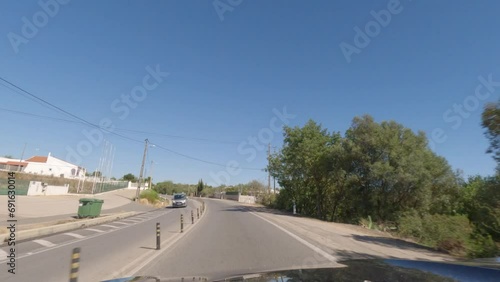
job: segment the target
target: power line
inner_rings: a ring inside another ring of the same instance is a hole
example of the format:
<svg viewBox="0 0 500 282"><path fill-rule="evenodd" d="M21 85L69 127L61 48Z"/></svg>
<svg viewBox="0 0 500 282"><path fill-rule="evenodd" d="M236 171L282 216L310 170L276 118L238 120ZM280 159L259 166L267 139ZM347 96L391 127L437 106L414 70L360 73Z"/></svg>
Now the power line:
<svg viewBox="0 0 500 282"><path fill-rule="evenodd" d="M138 142L142 144L141 140L134 139L115 132L110 131L99 126L75 115L45 100L37 96L9 81L0 76L0 80L7 84L9 86L7 88L5 84L1 84L8 89L14 91L19 94L25 97L35 101L41 104L49 107L72 117L80 121L80 122L95 128L97 128L106 132L134 142ZM223 167L226 167L226 165L201 159L177 152L157 144L155 146L169 152L186 158L205 163ZM240 167L241 169L250 170L264 170L261 168L248 168Z"/></svg>
<svg viewBox="0 0 500 282"><path fill-rule="evenodd" d="M25 97L27 97L26 95L34 99L43 105L49 106L49 107L72 117L92 127L100 129L109 133L131 141L142 143L142 141L131 138L108 130L77 116L51 103L33 94L26 90L7 80L0 76L0 81L7 83L10 87L6 87L11 90L14 90L11 87L15 89L15 92Z"/></svg>
<svg viewBox="0 0 500 282"><path fill-rule="evenodd" d="M220 140L216 139L201 138L177 135L173 135L155 132L144 131L128 129L115 127L114 130L122 131L141 134L154 135L166 137L171 138L185 139L199 141L203 141L216 143L229 144L239 144L240 142ZM4 108L0 108L1 111L5 111L14 113L22 115L30 116L39 118L43 118L51 120L73 123L85 124L84 122L78 121L48 116L41 115L30 113L14 110Z"/></svg>
<svg viewBox="0 0 500 282"><path fill-rule="evenodd" d="M177 155L190 159L205 163L222 167L226 167L227 165L222 164L214 162L204 160L194 157L189 156L172 150L167 148L160 145L151 143L153 145L154 145L159 148ZM264 169L260 168L240 167L239 168L246 170L258 170L262 171Z"/></svg>

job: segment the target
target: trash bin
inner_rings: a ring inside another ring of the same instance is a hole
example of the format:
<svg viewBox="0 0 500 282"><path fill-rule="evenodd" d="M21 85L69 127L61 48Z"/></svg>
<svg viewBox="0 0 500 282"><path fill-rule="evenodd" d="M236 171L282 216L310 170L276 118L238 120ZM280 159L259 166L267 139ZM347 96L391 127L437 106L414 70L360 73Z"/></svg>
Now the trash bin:
<svg viewBox="0 0 500 282"><path fill-rule="evenodd" d="M91 217L91 218L98 217L100 214L103 202L103 200L97 199L87 198L83 198L79 200L78 218L82 218Z"/></svg>
<svg viewBox="0 0 500 282"><path fill-rule="evenodd" d="M101 212L102 206L104 201L100 199L94 199L94 201L91 206L91 217L99 217Z"/></svg>

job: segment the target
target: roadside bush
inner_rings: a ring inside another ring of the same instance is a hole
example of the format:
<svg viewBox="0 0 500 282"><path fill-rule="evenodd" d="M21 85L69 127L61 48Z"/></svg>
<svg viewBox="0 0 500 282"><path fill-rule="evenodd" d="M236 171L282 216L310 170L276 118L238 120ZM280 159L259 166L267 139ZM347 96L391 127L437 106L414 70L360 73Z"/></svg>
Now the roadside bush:
<svg viewBox="0 0 500 282"><path fill-rule="evenodd" d="M404 214L399 221L399 235L411 238L424 245L440 250L448 252L454 255L472 257L470 258L489 257L493 257L497 255L499 250L491 235L481 233L473 226L465 215L458 215L454 216L444 215L428 215L420 216L417 212L413 211Z"/></svg>
<svg viewBox="0 0 500 282"><path fill-rule="evenodd" d="M148 202L153 204L157 202L159 199L158 193L154 190L150 189L149 189L142 191L140 194L140 198L143 199L143 198L148 200Z"/></svg>
<svg viewBox="0 0 500 282"><path fill-rule="evenodd" d="M263 205L273 208L276 206L276 195L274 194L263 193L257 197L257 202Z"/></svg>
<svg viewBox="0 0 500 282"><path fill-rule="evenodd" d="M453 216L445 215L425 215L421 218L415 211L402 216L399 222L399 232L402 236L414 238L419 242L430 247L456 255L463 256L470 252L470 245L473 228L466 216L460 215Z"/></svg>
<svg viewBox="0 0 500 282"><path fill-rule="evenodd" d="M471 237L469 249L468 256L472 258L485 257L495 257L498 253L498 249L491 235L485 235L477 233L474 233Z"/></svg>

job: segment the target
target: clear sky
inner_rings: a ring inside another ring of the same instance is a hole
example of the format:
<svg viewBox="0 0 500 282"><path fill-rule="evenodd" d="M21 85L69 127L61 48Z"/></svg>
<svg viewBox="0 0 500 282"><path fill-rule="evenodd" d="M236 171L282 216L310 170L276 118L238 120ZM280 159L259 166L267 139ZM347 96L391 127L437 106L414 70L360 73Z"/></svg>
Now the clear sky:
<svg viewBox="0 0 500 282"><path fill-rule="evenodd" d="M112 176L120 177L129 172L138 176L146 137L157 146L149 148L146 168L156 181L169 179L177 182L194 183L201 178L211 184L226 181L222 175L229 175L228 185L256 179L265 182L267 173L257 170L266 166L267 142L276 148L282 145L282 133L274 130L285 122L292 126L301 125L311 118L330 130L344 133L356 115L371 114L377 121L394 120L416 131L423 130L433 140L435 152L447 159L454 169L462 169L466 175L494 173L495 162L485 152L488 145L480 125L480 116L485 102L498 100L500 91L500 68L499 1L316 1L75 1L60 2L41 0L50 4L44 8L36 1L1 1L2 21L0 31L1 77L72 114L95 124L110 122L116 134L91 134L94 128L85 124L44 118L75 119L27 98L0 84L0 155L12 155L19 158L26 142L25 157L48 154L79 163L89 170L97 169L106 139L115 148ZM238 171L215 165L227 163L251 169ZM259 150L253 150L247 138L252 137Z"/></svg>

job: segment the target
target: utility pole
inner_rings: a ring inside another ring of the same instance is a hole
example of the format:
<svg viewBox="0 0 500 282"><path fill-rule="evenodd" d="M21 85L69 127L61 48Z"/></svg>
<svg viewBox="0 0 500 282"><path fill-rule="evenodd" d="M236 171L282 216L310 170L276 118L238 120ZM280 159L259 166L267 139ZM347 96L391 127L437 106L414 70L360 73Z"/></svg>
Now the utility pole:
<svg viewBox="0 0 500 282"><path fill-rule="evenodd" d="M151 189L152 182L153 168L154 162L153 160L151 161L150 170L149 180L149 184L148 188Z"/></svg>
<svg viewBox="0 0 500 282"><path fill-rule="evenodd" d="M139 199L141 183L143 175L144 167L147 153L148 147L148 139L145 139L145 145L142 162L141 166L140 173L138 181L138 185L136 195L136 201L140 200Z"/></svg>
<svg viewBox="0 0 500 282"><path fill-rule="evenodd" d="M276 194L276 180L274 175L273 177L273 186L274 194ZM275 155L276 153L276 147L275 146L273 151Z"/></svg>
<svg viewBox="0 0 500 282"><path fill-rule="evenodd" d="M18 164L18 169L17 171L19 172L21 168L22 164L21 166L22 159L23 160L26 147L27 143L25 143L23 149L22 153L21 158Z"/></svg>
<svg viewBox="0 0 500 282"><path fill-rule="evenodd" d="M270 173L269 169L270 163L270 153L271 145L272 144L268 143L268 193L270 193L271 184L270 183Z"/></svg>

